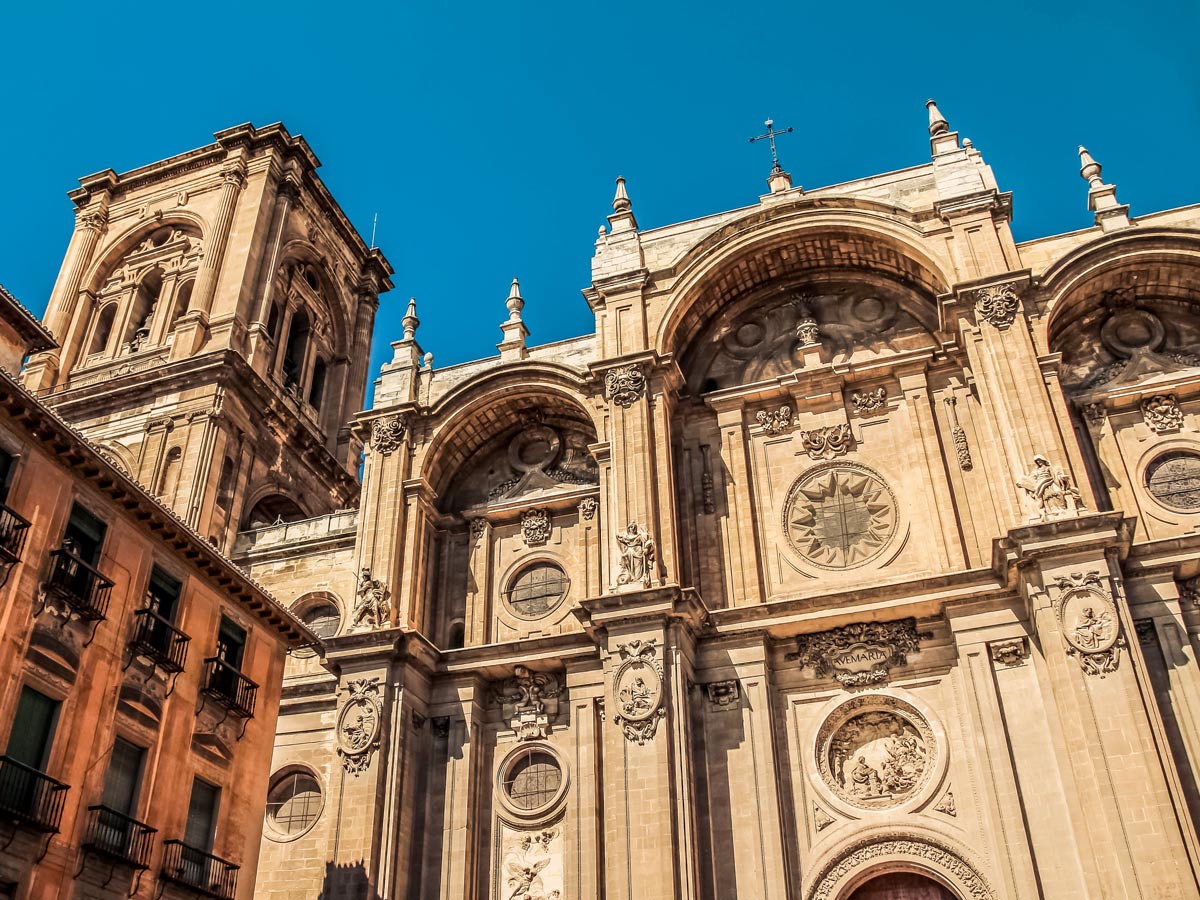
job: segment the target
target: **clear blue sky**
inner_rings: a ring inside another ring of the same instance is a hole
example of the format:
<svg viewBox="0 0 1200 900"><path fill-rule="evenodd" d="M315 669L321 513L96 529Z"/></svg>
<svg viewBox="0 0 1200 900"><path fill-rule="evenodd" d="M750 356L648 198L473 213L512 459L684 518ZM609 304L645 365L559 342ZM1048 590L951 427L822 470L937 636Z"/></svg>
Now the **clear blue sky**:
<svg viewBox="0 0 1200 900"><path fill-rule="evenodd" d="M934 96L954 129L973 140L1013 198L1017 240L1091 225L1075 147L1086 143L1135 215L1200 201L1200 68L1194 46L1200 27L1199 2L903 3L754 4L643 2L304 4L148 4L136 12L116 4L24 3L6 12L3 166L0 281L35 311L42 312L73 226L67 192L80 176L108 167L122 171L208 143L214 131L248 120L260 126L278 120L307 137L324 164L320 174L360 232L369 238L373 213L379 213L378 242L396 267L396 289L382 299L371 371L387 358L409 295L419 299L420 341L438 366L494 354L510 278L521 277L532 342L543 343L593 330L583 297L596 230L610 210L614 176L625 175L641 227L657 226L756 202L769 167L767 147L747 144L767 115L797 130L781 142L781 158L797 183L811 188L921 163L929 159L924 100Z"/></svg>

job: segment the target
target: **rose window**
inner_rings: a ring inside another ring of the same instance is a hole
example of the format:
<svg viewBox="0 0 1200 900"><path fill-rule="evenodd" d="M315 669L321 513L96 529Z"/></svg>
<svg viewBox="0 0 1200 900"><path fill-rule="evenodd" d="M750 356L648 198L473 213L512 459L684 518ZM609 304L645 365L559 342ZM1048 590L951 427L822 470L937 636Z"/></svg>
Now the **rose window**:
<svg viewBox="0 0 1200 900"><path fill-rule="evenodd" d="M1146 477L1147 488L1154 498L1166 506L1190 512L1200 510L1200 456L1186 451L1175 451L1159 457L1151 463L1147 470Z"/></svg>
<svg viewBox="0 0 1200 900"><path fill-rule="evenodd" d="M877 475L864 467L843 464L815 471L800 478L790 491L784 512L784 530L790 544L805 559L819 566L830 568L848 568L865 563L880 553L894 534L896 522L896 505L890 490Z"/></svg>

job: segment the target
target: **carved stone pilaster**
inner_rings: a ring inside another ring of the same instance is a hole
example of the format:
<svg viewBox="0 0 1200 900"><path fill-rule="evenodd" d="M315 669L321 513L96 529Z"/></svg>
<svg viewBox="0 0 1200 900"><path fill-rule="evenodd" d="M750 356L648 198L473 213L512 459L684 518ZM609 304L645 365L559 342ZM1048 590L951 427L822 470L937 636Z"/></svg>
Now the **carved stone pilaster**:
<svg viewBox="0 0 1200 900"><path fill-rule="evenodd" d="M581 518L588 521L594 518L599 508L599 500L595 497L585 497L580 502L578 507Z"/></svg>

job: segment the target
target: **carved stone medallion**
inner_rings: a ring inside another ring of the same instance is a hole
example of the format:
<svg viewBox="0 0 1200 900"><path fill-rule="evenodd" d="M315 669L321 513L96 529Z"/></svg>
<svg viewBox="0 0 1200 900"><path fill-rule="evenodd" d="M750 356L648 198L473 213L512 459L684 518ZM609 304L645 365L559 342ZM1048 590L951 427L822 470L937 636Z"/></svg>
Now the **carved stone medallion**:
<svg viewBox="0 0 1200 900"><path fill-rule="evenodd" d="M1145 423L1155 432L1159 434L1178 430L1183 426L1184 420L1182 411L1178 405L1176 396L1172 394L1163 394L1145 398L1141 404L1141 409Z"/></svg>
<svg viewBox="0 0 1200 900"><path fill-rule="evenodd" d="M644 394L646 386L645 376L638 364L632 364L627 366L611 370L605 375L605 393L610 402L627 409Z"/></svg>
<svg viewBox="0 0 1200 900"><path fill-rule="evenodd" d="M833 677L845 687L860 687L886 682L891 668L907 664L907 654L919 651L919 638L914 617L896 621L855 623L826 631L803 635L797 637L797 651L785 655L787 660L800 662L802 666L812 669L818 678Z"/></svg>
<svg viewBox="0 0 1200 900"><path fill-rule="evenodd" d="M378 418L372 422L371 445L374 450L384 456L388 456L398 448L406 432L406 422L403 416L395 415Z"/></svg>
<svg viewBox="0 0 1200 900"><path fill-rule="evenodd" d="M822 779L838 798L853 806L864 809L883 809L897 806L924 790L931 777L938 748L933 730L915 707L897 698L882 696L865 696L846 701L829 716L818 732L816 749L818 770Z"/></svg>
<svg viewBox="0 0 1200 900"><path fill-rule="evenodd" d="M639 745L644 744L655 736L659 721L666 715L663 700L663 681L661 664L656 657L656 641L652 639L645 641L635 640L617 646L622 662L615 673L613 687L616 714L613 719L623 729L626 739Z"/></svg>
<svg viewBox="0 0 1200 900"><path fill-rule="evenodd" d="M525 543L529 546L536 546L544 544L549 540L551 533L551 523L549 513L544 509L530 509L523 513L521 519L521 527Z"/></svg>
<svg viewBox="0 0 1200 900"><path fill-rule="evenodd" d="M1098 571L1075 573L1055 579L1059 595L1053 601L1069 655L1076 655L1085 674L1108 674L1116 671L1119 664L1120 647L1125 644L1120 632L1116 606Z"/></svg>
<svg viewBox="0 0 1200 900"><path fill-rule="evenodd" d="M372 750L378 746L382 708L379 692L379 678L349 681L346 689L349 695L337 719L337 752L346 771L356 776L369 766Z"/></svg>
<svg viewBox="0 0 1200 900"><path fill-rule="evenodd" d="M997 328L1007 328L1013 321L1019 308L1019 299L1012 284L1004 284L981 288L975 292L976 301L975 306L976 314Z"/></svg>
<svg viewBox="0 0 1200 900"><path fill-rule="evenodd" d="M842 463L813 469L801 476L790 489L783 509L783 531L790 546L806 561L823 568L842 569L862 565L877 557L890 542L895 533L898 515L895 498L880 476L864 466L851 463Z"/></svg>
<svg viewBox="0 0 1200 900"><path fill-rule="evenodd" d="M514 676L502 682L494 689L493 696L502 708L502 714L516 734L519 741L543 739L549 736L552 724L558 713L558 698L561 692L561 680L557 674L546 672L534 672L523 666L517 665L514 671Z"/></svg>

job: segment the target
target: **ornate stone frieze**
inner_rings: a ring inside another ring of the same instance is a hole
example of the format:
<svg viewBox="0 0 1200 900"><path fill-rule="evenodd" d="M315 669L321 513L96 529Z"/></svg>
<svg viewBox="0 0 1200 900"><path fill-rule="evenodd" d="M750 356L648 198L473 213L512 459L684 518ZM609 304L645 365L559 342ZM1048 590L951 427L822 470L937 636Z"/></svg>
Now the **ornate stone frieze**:
<svg viewBox="0 0 1200 900"><path fill-rule="evenodd" d="M561 680L556 674L547 672L534 672L523 666L517 665L514 671L514 676L498 684L493 691L494 700L501 705L504 718L516 734L519 741L543 739L549 736L552 725L558 714L558 699L562 689Z"/></svg>
<svg viewBox="0 0 1200 900"><path fill-rule="evenodd" d="M607 400L623 408L629 408L644 395L646 387L646 378L641 368L637 363L610 370L605 376L605 392Z"/></svg>
<svg viewBox="0 0 1200 900"><path fill-rule="evenodd" d="M794 551L806 561L822 568L843 569L864 564L879 556L889 544L895 533L898 514L894 496L878 474L864 466L846 462L815 468L801 475L791 487L784 505L782 526L785 537ZM854 527L829 527L832 521L843 521Z"/></svg>
<svg viewBox="0 0 1200 900"><path fill-rule="evenodd" d="M1183 414L1177 402L1175 394L1161 394L1144 399L1141 403L1141 409L1145 423L1150 429L1159 434L1176 431L1182 428L1184 421Z"/></svg>
<svg viewBox="0 0 1200 900"><path fill-rule="evenodd" d="M617 580L618 585L631 585L640 584L644 587L651 587L656 563L656 551L655 544L647 531L635 522L631 521L624 530L617 533L616 538L619 554L619 572Z"/></svg>
<svg viewBox="0 0 1200 900"><path fill-rule="evenodd" d="M791 428L793 413L791 407L783 406L776 410L759 410L754 417L765 433L773 436Z"/></svg>
<svg viewBox="0 0 1200 900"><path fill-rule="evenodd" d="M635 640L616 646L622 661L613 677L613 689L616 712L613 721L621 727L627 740L641 745L655 737L659 721L665 717L663 674L661 662L657 658L655 639L643 640Z"/></svg>
<svg viewBox="0 0 1200 900"><path fill-rule="evenodd" d="M378 747L382 706L378 678L349 681L346 689L348 697L339 714L337 721L336 749L346 771L356 776L369 767L373 750Z"/></svg>
<svg viewBox="0 0 1200 900"><path fill-rule="evenodd" d="M350 631L372 631L388 626L391 608L388 589L382 580L372 578L369 567L363 567L360 572L356 593L357 601L351 618Z"/></svg>
<svg viewBox="0 0 1200 900"><path fill-rule="evenodd" d="M530 509L523 512L521 519L522 535L527 546L538 546L544 544L549 540L551 533L551 521L548 511L544 509Z"/></svg>
<svg viewBox="0 0 1200 900"><path fill-rule="evenodd" d="M985 320L997 328L1007 328L1012 324L1021 303L1012 283L981 288L975 292L975 310L978 317Z"/></svg>
<svg viewBox="0 0 1200 900"><path fill-rule="evenodd" d="M866 838L850 846L820 872L805 900L831 900L839 895L845 884L875 865L877 860L886 860L893 865L896 860L909 860L925 868L931 869L955 889L957 895L967 900L994 900L995 895L982 875L961 855L939 840L920 837L894 836Z"/></svg>
<svg viewBox="0 0 1200 900"><path fill-rule="evenodd" d="M855 445L849 422L837 425L825 426L810 430L802 430L800 434L803 448L811 458L818 460L830 459L847 453Z"/></svg>
<svg viewBox="0 0 1200 900"><path fill-rule="evenodd" d="M1121 634L1115 603L1099 572L1094 570L1086 573L1073 573L1055 578L1056 595L1052 600L1066 645L1068 655L1076 656L1084 672L1089 675L1105 675L1116 671L1119 664L1120 650L1126 644Z"/></svg>
<svg viewBox="0 0 1200 900"><path fill-rule="evenodd" d="M960 470L969 471L974 467L965 431L962 427L957 416L957 399L953 396L947 396L945 402L949 413L951 425L951 433Z"/></svg>
<svg viewBox="0 0 1200 900"><path fill-rule="evenodd" d="M919 651L919 638L914 617L897 621L855 623L825 631L797 637L797 651L785 655L787 660L800 662L802 666L813 669L815 675L820 678L833 677L845 687L860 687L886 682L892 668L907 664L907 654Z"/></svg>
<svg viewBox="0 0 1200 900"><path fill-rule="evenodd" d="M867 695L847 701L837 708L820 727L817 739L817 769L826 784L841 801L862 809L889 809L900 805L925 790L932 776L939 749L932 729L917 709L899 698L876 695Z"/></svg>
<svg viewBox="0 0 1200 900"><path fill-rule="evenodd" d="M1024 637L989 642L988 646L991 658L995 662L1010 667L1022 665L1029 655L1028 644Z"/></svg>
<svg viewBox="0 0 1200 900"><path fill-rule="evenodd" d="M854 411L859 414L864 414L876 412L886 408L888 394L884 386L873 390L864 392L854 392L851 396L851 401Z"/></svg>
<svg viewBox="0 0 1200 900"><path fill-rule="evenodd" d="M1030 521L1043 521L1077 515L1079 511L1086 509L1079 492L1070 478L1062 468L1051 465L1045 456L1038 454L1034 456L1034 467L1030 472L1016 478L1016 484L1027 494L1036 510Z"/></svg>
<svg viewBox="0 0 1200 900"><path fill-rule="evenodd" d="M371 447L378 453L387 457L399 447L405 435L407 429L405 417L398 415L379 417L372 422L371 439Z"/></svg>
<svg viewBox="0 0 1200 900"><path fill-rule="evenodd" d="M708 683L704 685L705 692L710 703L714 706L721 708L736 708L740 702L740 685L737 679L731 679L722 681Z"/></svg>
<svg viewBox="0 0 1200 900"><path fill-rule="evenodd" d="M594 518L599 508L599 500L595 497L585 497L580 501L578 509L582 518L589 521Z"/></svg>

